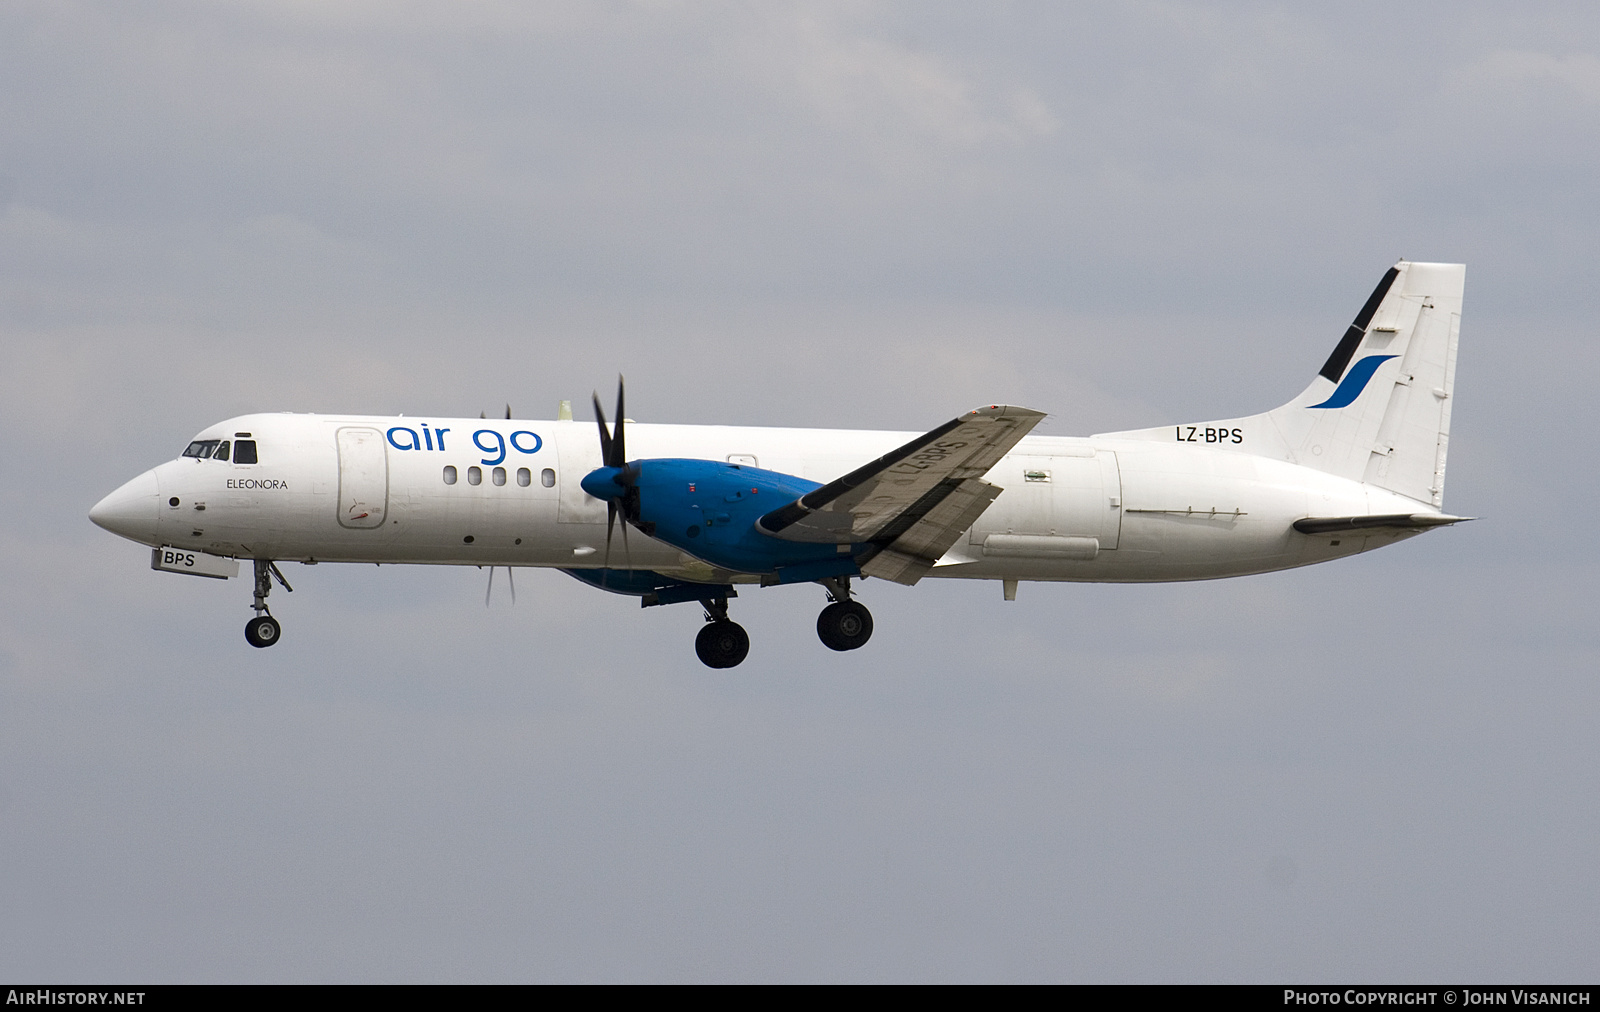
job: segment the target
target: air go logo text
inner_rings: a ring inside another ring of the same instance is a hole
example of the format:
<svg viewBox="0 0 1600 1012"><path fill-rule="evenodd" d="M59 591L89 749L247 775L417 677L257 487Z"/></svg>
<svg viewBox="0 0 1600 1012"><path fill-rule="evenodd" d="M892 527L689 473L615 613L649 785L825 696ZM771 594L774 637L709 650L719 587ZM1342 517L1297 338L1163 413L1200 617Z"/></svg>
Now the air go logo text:
<svg viewBox="0 0 1600 1012"><path fill-rule="evenodd" d="M472 433L472 441L477 448L488 455L480 461L486 465L498 465L506 459L508 447L524 454L535 454L542 448L542 438L530 430L518 430L506 435L496 430L480 429ZM417 429L403 426L395 426L388 429L386 435L389 445L399 451L444 451L446 447L445 435L453 430L447 427L429 427L427 423L421 423Z"/></svg>

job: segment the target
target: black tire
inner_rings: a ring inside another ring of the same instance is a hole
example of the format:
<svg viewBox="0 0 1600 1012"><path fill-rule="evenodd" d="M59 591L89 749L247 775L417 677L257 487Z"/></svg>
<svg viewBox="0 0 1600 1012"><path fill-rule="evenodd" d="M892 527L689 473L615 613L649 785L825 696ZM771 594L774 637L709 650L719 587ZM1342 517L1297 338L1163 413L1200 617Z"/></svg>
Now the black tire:
<svg viewBox="0 0 1600 1012"><path fill-rule="evenodd" d="M250 619L245 628L245 638L250 645L257 648L264 648L277 643L281 635L281 627L277 620L269 615L261 615Z"/></svg>
<svg viewBox="0 0 1600 1012"><path fill-rule="evenodd" d="M704 626L696 637L695 648L699 659L710 668L729 668L737 666L745 659L749 651L749 637L743 627L731 621L724 620L710 623Z"/></svg>
<svg viewBox="0 0 1600 1012"><path fill-rule="evenodd" d="M873 621L869 610L857 601L844 601L830 604L819 615L817 622L817 632L823 644L835 651L847 651L857 649L866 644L873 632Z"/></svg>

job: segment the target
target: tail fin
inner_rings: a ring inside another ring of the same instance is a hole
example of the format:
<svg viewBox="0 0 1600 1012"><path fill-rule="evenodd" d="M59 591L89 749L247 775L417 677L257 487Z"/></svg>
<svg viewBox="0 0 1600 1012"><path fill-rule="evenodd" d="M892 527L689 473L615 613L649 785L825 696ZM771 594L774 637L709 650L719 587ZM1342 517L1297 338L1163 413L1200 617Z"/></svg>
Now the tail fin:
<svg viewBox="0 0 1600 1012"><path fill-rule="evenodd" d="M1400 262L1386 273L1311 384L1297 398L1269 412L1245 418L1105 435L1113 437L1219 443L1224 448L1285 460L1383 488L1441 508L1465 270L1464 265Z"/></svg>

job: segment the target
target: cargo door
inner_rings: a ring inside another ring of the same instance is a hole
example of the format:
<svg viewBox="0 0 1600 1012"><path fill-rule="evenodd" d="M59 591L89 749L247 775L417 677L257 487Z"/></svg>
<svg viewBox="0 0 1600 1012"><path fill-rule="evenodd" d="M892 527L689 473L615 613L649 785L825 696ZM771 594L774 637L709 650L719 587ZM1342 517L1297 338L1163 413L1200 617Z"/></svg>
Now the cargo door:
<svg viewBox="0 0 1600 1012"><path fill-rule="evenodd" d="M386 446L383 434L377 429L361 427L345 427L336 431L339 462L338 520L342 527L357 529L381 527L385 522L388 494L388 476Z"/></svg>
<svg viewBox="0 0 1600 1012"><path fill-rule="evenodd" d="M1002 463L1011 473L990 472L989 479L1001 478L1006 490L972 528L971 543L982 544L989 533L1054 537L1095 538L1101 551L1115 549L1119 543L1121 518L1120 475L1115 453L1097 452L1078 455L1011 455Z"/></svg>

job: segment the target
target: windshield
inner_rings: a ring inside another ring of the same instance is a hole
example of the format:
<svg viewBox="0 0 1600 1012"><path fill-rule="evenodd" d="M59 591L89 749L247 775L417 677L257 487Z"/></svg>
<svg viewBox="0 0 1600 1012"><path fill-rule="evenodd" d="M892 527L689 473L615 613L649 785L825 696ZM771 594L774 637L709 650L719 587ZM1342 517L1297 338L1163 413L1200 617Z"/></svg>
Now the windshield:
<svg viewBox="0 0 1600 1012"><path fill-rule="evenodd" d="M183 457L192 457L202 459L210 458L225 461L229 460L230 454L230 440L198 440L191 443L183 453ZM243 441L239 448L243 450Z"/></svg>

